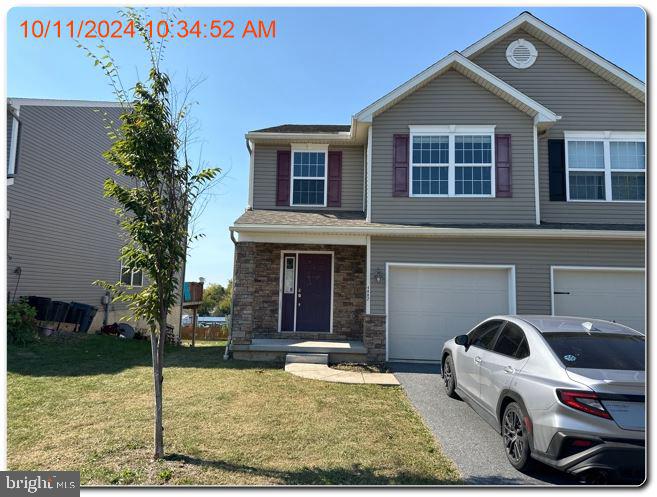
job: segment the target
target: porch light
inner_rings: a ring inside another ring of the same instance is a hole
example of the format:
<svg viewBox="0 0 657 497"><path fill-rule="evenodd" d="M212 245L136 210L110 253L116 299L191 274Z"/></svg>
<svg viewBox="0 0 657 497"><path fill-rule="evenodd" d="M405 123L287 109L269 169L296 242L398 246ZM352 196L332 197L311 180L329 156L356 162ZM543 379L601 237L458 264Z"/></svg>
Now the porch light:
<svg viewBox="0 0 657 497"><path fill-rule="evenodd" d="M385 278L385 277L383 273L380 269L378 269L374 277L377 284L382 284Z"/></svg>

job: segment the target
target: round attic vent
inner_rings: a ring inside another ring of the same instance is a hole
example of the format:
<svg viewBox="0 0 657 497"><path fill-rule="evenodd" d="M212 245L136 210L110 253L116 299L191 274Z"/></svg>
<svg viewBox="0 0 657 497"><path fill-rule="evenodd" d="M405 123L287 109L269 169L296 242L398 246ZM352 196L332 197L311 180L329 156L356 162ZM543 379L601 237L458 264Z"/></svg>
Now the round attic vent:
<svg viewBox="0 0 657 497"><path fill-rule="evenodd" d="M537 57L538 53L533 44L523 39L518 39L507 46L506 55L508 62L514 67L520 69L528 68L533 65Z"/></svg>

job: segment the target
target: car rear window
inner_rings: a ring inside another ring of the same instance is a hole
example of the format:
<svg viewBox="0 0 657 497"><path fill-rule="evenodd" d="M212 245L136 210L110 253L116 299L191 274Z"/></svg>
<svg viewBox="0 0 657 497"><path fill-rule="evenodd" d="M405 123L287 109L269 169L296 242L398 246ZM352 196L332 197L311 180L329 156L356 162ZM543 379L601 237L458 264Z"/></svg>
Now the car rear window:
<svg viewBox="0 0 657 497"><path fill-rule="evenodd" d="M588 333L583 332L573 333L544 333L543 336L564 365L569 368L585 368L619 370L628 370L641 371L645 370L645 338L639 335Z"/></svg>

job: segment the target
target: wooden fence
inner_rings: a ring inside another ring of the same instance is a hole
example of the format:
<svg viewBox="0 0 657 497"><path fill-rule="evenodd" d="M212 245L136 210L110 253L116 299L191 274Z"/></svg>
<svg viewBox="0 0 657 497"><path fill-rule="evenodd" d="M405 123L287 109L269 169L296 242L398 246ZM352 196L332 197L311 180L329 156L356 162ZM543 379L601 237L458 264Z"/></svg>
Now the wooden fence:
<svg viewBox="0 0 657 497"><path fill-rule="evenodd" d="M196 329L195 340L227 340L228 336L228 327L225 325L218 325L216 326L204 327L198 326ZM192 340L192 326L183 326L181 333L181 338L187 340Z"/></svg>

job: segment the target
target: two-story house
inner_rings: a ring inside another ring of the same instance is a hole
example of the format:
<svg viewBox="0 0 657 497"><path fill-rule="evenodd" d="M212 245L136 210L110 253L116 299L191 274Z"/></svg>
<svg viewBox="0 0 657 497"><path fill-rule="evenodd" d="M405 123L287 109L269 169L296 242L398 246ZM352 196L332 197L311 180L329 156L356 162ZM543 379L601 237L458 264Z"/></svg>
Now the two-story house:
<svg viewBox="0 0 657 497"><path fill-rule="evenodd" d="M116 203L103 196L104 180L110 176L127 183L127 178L119 178L101 154L112 145L106 127L110 120L118 123L122 110L119 103L113 102L11 98L7 103L7 236L7 289L9 302L16 301L21 297L36 296L67 303L78 302L99 308L88 331L96 331L105 323L120 322L131 315L125 303L112 302L102 287L93 284L95 280L121 281L138 289L146 282L144 274L123 270L119 257L121 248L125 241L115 213ZM178 333L182 309L177 305L168 322ZM145 326L145 323L130 322L134 326Z"/></svg>
<svg viewBox="0 0 657 497"><path fill-rule="evenodd" d="M645 178L646 174L645 85L640 80L528 13L522 14L461 52L453 52L353 116L350 126L284 125L250 132L246 135L250 156L249 206L231 228L235 247L234 300L231 348L236 357L264 357L264 352L297 350L331 351L302 341L336 341L344 351L365 352L370 361L395 360L438 361L444 340L465 332L487 316L498 314L573 315L614 320L645 331Z"/></svg>

